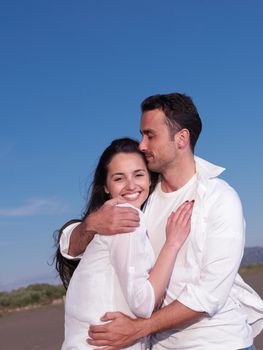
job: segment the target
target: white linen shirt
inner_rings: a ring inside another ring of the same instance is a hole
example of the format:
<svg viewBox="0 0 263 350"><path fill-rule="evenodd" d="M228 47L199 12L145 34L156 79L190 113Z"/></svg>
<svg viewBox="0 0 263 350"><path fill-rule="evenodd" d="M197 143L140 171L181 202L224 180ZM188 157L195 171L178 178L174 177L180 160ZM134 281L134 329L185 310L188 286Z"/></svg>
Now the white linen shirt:
<svg viewBox="0 0 263 350"><path fill-rule="evenodd" d="M101 323L100 318L108 311L120 311L129 315L134 318L135 316L147 318L151 316L155 303L155 297L153 288L148 280L149 272L155 261L154 254L146 233L146 227L144 221L143 213L137 209L140 215L140 227L134 232L126 234L118 234L110 236L103 236L97 234L87 247L81 260L71 279L66 295L65 306L65 339L61 350L69 350L74 349L83 350L91 347L86 342L88 328L92 324L96 324ZM132 349L141 349L146 347L146 338L138 341L135 345L131 346Z"/></svg>
<svg viewBox="0 0 263 350"><path fill-rule="evenodd" d="M165 235L165 227L167 219L171 211L176 209L183 201L195 199L191 222L191 231L186 241L178 253L166 295L164 306L176 300L193 310L206 313L206 317L188 327L171 330L153 335L152 339L153 349L159 349L234 350L251 346L253 339L263 327L263 303L259 296L240 278L238 271L243 253L245 234L245 225L240 201L236 192L224 181L216 177L225 170L195 156L196 168L196 174L185 186L174 192L164 193L159 183L149 199L145 211L148 235L157 257L162 246Z"/></svg>

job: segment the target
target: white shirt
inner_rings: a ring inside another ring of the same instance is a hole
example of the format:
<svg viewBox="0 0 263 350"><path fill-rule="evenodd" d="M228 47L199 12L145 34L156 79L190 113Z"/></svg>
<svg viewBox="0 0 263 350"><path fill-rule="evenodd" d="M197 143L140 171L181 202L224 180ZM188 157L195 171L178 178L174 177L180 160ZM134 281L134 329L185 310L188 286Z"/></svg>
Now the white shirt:
<svg viewBox="0 0 263 350"><path fill-rule="evenodd" d="M154 291L152 286L148 280L148 273L154 263L154 254L146 233L146 227L144 221L143 213L138 210L140 215L140 227L134 232L126 234L118 234L110 236L95 235L95 237L87 247L81 260L71 279L66 295L65 308L65 339L62 348L64 350L81 350L93 348L86 343L88 329L91 324L96 324L101 323L100 318L108 311L121 311L133 317L150 317L154 308L155 300ZM130 348L139 350L145 347L145 343L146 339L142 339ZM65 240L61 245L65 244Z"/></svg>
<svg viewBox="0 0 263 350"><path fill-rule="evenodd" d="M225 170L195 156L196 166L196 174L187 184L177 191L170 193L162 192L159 184L149 199L145 212L149 239L157 256L165 240L165 227L168 215L174 210L185 200L195 199L195 203L191 223L191 233L178 254L164 303L166 305L177 299L183 304L196 311L206 312L208 316L188 327L178 330L172 330L154 335L152 339L154 349L159 349L234 350L250 346L254 338L263 328L263 303L260 297L237 274L243 253L245 228L241 204L237 193L224 181L216 177ZM68 245L63 248L67 251Z"/></svg>
<svg viewBox="0 0 263 350"><path fill-rule="evenodd" d="M237 193L223 180L216 178L224 169L196 157L196 175L184 186L177 191L168 193L162 192L160 182L147 203L145 213L149 238L153 246L156 255L158 255L165 238L165 227L167 219L170 213L186 200L196 199L191 220L191 233L178 253L164 303L165 306L176 300L193 310L207 313L206 317L190 326L183 329L171 330L153 335L152 339L153 349L159 349L234 350L250 346L253 342L253 338L262 329L263 317L263 303L259 296L248 286L244 282L237 273L241 262L244 245L245 225L243 217L241 204ZM243 304L247 304L246 310Z"/></svg>

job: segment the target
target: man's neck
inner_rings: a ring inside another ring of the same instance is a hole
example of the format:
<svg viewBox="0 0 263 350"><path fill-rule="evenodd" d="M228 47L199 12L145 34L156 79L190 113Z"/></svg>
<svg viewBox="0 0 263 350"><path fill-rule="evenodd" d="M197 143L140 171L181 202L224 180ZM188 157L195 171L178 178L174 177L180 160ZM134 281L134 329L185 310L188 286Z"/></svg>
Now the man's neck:
<svg viewBox="0 0 263 350"><path fill-rule="evenodd" d="M174 163L173 166L163 172L162 175L161 187L164 192L174 192L182 187L193 177L196 172L196 168L195 164L194 155L189 153L188 155L184 154L181 158L177 159Z"/></svg>

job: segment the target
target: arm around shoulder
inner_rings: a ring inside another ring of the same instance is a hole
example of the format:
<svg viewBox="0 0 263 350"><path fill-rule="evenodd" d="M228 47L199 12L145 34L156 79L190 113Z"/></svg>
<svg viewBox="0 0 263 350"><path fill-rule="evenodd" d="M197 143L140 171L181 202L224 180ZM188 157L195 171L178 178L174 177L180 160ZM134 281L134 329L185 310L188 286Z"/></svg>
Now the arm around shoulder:
<svg viewBox="0 0 263 350"><path fill-rule="evenodd" d="M81 255L79 256L75 256L70 254L69 251L70 242L72 234L75 228L79 226L81 222L82 221L76 220L72 220L64 225L60 230L59 245L60 252L63 257L69 260L71 260L76 259L81 257Z"/></svg>
<svg viewBox="0 0 263 350"><path fill-rule="evenodd" d="M69 241L68 251L68 255L77 258L81 257L87 246L93 238L95 233L95 232L91 230L88 223L88 219L89 217L88 216L85 220L77 225L72 229Z"/></svg>

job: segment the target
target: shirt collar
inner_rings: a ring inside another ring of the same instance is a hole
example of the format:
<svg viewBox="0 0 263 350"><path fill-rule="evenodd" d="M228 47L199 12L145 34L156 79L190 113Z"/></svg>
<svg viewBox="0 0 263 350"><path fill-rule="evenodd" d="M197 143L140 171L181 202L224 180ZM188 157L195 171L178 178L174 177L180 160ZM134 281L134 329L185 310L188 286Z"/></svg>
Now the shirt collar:
<svg viewBox="0 0 263 350"><path fill-rule="evenodd" d="M208 179L216 177L222 173L225 169L225 168L213 164L199 157L196 156L194 157L196 165L196 170L197 174L204 178Z"/></svg>

